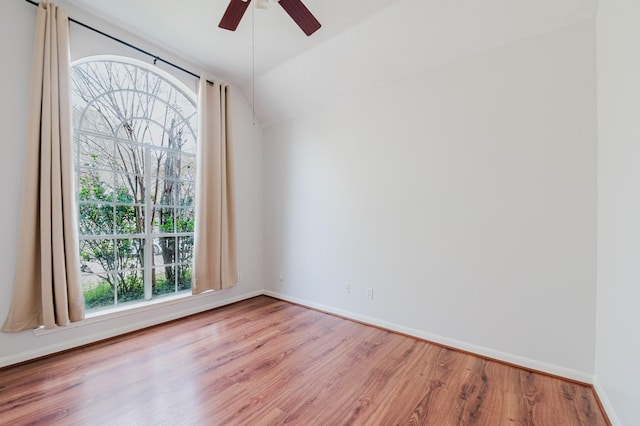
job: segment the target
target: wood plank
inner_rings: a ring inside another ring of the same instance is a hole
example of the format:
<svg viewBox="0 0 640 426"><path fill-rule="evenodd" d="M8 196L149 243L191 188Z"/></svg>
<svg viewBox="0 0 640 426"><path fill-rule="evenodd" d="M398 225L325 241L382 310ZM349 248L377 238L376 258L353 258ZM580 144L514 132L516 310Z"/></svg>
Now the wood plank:
<svg viewBox="0 0 640 426"><path fill-rule="evenodd" d="M608 425L608 421L599 406L591 387L519 368L336 317L267 297L256 298L129 334L40 360L0 370L0 424L22 425L27 424L256 424L354 425L391 424L479 425L516 424Z"/></svg>

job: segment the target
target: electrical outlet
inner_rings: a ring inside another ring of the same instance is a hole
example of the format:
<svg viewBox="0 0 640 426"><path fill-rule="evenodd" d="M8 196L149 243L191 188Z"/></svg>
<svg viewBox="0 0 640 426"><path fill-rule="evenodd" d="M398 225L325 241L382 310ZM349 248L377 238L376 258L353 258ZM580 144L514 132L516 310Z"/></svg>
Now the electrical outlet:
<svg viewBox="0 0 640 426"><path fill-rule="evenodd" d="M366 298L369 299L373 299L373 288L367 288L366 291Z"/></svg>
<svg viewBox="0 0 640 426"><path fill-rule="evenodd" d="M237 274L237 281L240 282L242 281L242 274L243 273L239 272Z"/></svg>
<svg viewBox="0 0 640 426"><path fill-rule="evenodd" d="M349 294L350 292L350 283L344 283L343 287L344 293Z"/></svg>
<svg viewBox="0 0 640 426"><path fill-rule="evenodd" d="M281 282L284 281L284 276L282 272L279 274L279 279Z"/></svg>

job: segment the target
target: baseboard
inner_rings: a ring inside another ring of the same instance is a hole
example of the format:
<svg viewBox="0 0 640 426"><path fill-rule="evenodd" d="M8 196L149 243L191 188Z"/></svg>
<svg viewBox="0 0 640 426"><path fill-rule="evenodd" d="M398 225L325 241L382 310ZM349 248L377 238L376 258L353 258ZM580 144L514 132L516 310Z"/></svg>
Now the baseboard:
<svg viewBox="0 0 640 426"><path fill-rule="evenodd" d="M527 369L589 385L593 384L593 375L591 374L506 353L433 334L420 330L407 327L333 307L312 302L265 289L264 295L308 307L313 309L343 317L374 326L414 337L459 350Z"/></svg>
<svg viewBox="0 0 640 426"><path fill-rule="evenodd" d="M128 324L126 326L107 330L103 332L93 334L55 344L42 347L35 350L20 353L0 358L0 368L2 368L58 353L89 344L153 326L184 317L252 298L263 294L262 289L237 296L225 298L221 298L219 293L211 293L206 295L198 296L210 300L205 300L196 306L184 307L180 308L180 305L192 304L194 299L186 298L174 302L171 304L177 308L171 313ZM78 323L75 327L82 327L82 323ZM63 332L64 328L61 328L59 332ZM126 311L124 315L130 315Z"/></svg>
<svg viewBox="0 0 640 426"><path fill-rule="evenodd" d="M613 406L610 401L604 389L600 383L597 375L595 375L593 379L593 388L596 395L598 399L602 409L606 414L609 420L613 426L621 426L622 424L617 416Z"/></svg>

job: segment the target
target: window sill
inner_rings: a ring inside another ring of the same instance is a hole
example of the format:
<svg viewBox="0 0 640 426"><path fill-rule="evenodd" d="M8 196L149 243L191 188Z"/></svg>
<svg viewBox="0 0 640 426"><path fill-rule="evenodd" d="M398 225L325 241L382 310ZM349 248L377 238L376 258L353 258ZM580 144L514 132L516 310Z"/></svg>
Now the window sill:
<svg viewBox="0 0 640 426"><path fill-rule="evenodd" d="M67 326L56 326L51 329L47 329L40 327L33 330L34 335L39 336L46 335L87 325L124 317L156 309L160 307L165 307L180 304L193 299L193 298L215 293L216 295L227 290L214 291L206 292L200 295L193 295L188 291L181 294L171 296L167 296L147 301L135 302L116 307L93 312L87 314L84 320L72 323Z"/></svg>

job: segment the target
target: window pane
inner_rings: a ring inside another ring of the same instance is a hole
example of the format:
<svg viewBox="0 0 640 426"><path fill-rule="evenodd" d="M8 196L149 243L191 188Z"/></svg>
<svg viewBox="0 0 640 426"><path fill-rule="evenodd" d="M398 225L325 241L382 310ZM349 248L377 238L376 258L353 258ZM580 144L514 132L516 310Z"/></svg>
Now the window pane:
<svg viewBox="0 0 640 426"><path fill-rule="evenodd" d="M145 232L145 216L144 218L145 211L144 207L137 205L138 206L128 205L117 205L115 208L116 234L122 235L133 234L141 234Z"/></svg>
<svg viewBox="0 0 640 426"><path fill-rule="evenodd" d="M81 272L86 273L91 273L102 274L113 270L113 258L114 260L113 244L113 240L80 240L80 250Z"/></svg>
<svg viewBox="0 0 640 426"><path fill-rule="evenodd" d="M83 275L81 278L81 283L85 299L85 307L87 310L106 306L112 306L115 302L115 296L112 277L108 275Z"/></svg>
<svg viewBox="0 0 640 426"><path fill-rule="evenodd" d="M115 176L115 195L116 193L115 201L119 203L135 203L142 204L145 202L144 197L144 193L145 183L143 175L118 173Z"/></svg>
<svg viewBox="0 0 640 426"><path fill-rule="evenodd" d="M79 151L80 155L79 162L80 167L98 170L112 170L114 163L114 143L112 139L101 138L93 135L79 134L76 139L76 140L79 145Z"/></svg>
<svg viewBox="0 0 640 426"><path fill-rule="evenodd" d="M142 271L129 271L127 272L121 272L114 275L117 283L118 303L122 303L144 299L144 284Z"/></svg>
<svg viewBox="0 0 640 426"><path fill-rule="evenodd" d="M176 204L179 197L179 186L177 181L173 179L167 179L159 178L154 182L157 186L156 185L157 194L155 200L155 204L166 206L172 206Z"/></svg>
<svg viewBox="0 0 640 426"><path fill-rule="evenodd" d="M195 220L195 211L192 207L188 209L176 209L175 216L176 227L176 232L185 233L190 233L194 232Z"/></svg>
<svg viewBox="0 0 640 426"><path fill-rule="evenodd" d="M116 135L119 140L123 141L140 142L144 142L144 136L146 129L146 120L142 120L138 118L128 118L121 122L116 131ZM139 111L144 108L143 104L134 101L132 104L130 100L126 100L127 104L126 110L130 111L129 117L134 116L138 113L144 114L144 111ZM120 93L125 97L134 96L138 95L132 91L121 91Z"/></svg>
<svg viewBox="0 0 640 426"><path fill-rule="evenodd" d="M112 271L115 267L114 256L114 247L113 240L109 239L98 239L96 240L80 240L80 250L81 272L86 273L94 273L99 274Z"/></svg>
<svg viewBox="0 0 640 426"><path fill-rule="evenodd" d="M167 265L172 264L176 262L176 237L158 237L159 246L161 251L161 263L158 263L158 265Z"/></svg>
<svg viewBox="0 0 640 426"><path fill-rule="evenodd" d="M151 192L150 194L151 200L154 204L168 206L188 206L192 205L195 197L195 181L178 179L173 179L158 177L151 182Z"/></svg>
<svg viewBox="0 0 640 426"><path fill-rule="evenodd" d="M117 255L115 268L114 269L119 271L122 270L141 269L144 265L144 239L139 239L136 238L132 239L120 239L116 240Z"/></svg>
<svg viewBox="0 0 640 426"><path fill-rule="evenodd" d="M157 177L163 178L165 173L164 162L167 155L167 151L153 148L150 148L149 153L151 161L152 166L150 172L151 177L154 179Z"/></svg>
<svg viewBox="0 0 640 426"><path fill-rule="evenodd" d="M111 172L84 168L79 169L79 201L92 201L109 202L113 201L113 173Z"/></svg>
<svg viewBox="0 0 640 426"><path fill-rule="evenodd" d="M181 148L181 152L191 154L195 156L196 152L196 146L195 135L193 136L187 136L183 138L183 142Z"/></svg>
<svg viewBox="0 0 640 426"><path fill-rule="evenodd" d="M126 173L142 175L145 173L144 148L143 146L117 141L115 149L115 153L113 157L113 162L115 170L121 173Z"/></svg>
<svg viewBox="0 0 640 426"><path fill-rule="evenodd" d="M175 180L180 178L181 170L181 156L179 152L169 151L166 154L162 163L162 172L161 176L169 180Z"/></svg>
<svg viewBox="0 0 640 426"><path fill-rule="evenodd" d="M177 206L191 206L194 204L195 194L195 181L189 181L183 180L178 182L178 193Z"/></svg>
<svg viewBox="0 0 640 426"><path fill-rule="evenodd" d="M167 266L169 267L155 268L154 273L155 283L153 287L153 295L160 295L167 294L175 292L175 288L174 267Z"/></svg>
<svg viewBox="0 0 640 426"><path fill-rule="evenodd" d="M79 206L79 232L81 236L112 235L114 230L114 209L111 204L97 203L81 203Z"/></svg>
<svg viewBox="0 0 640 426"><path fill-rule="evenodd" d="M162 199L163 193L164 182L162 177L155 176L150 179L150 188L148 192L148 198L151 203L155 205L161 204L160 200Z"/></svg>
<svg viewBox="0 0 640 426"><path fill-rule="evenodd" d="M74 94L73 99L74 103L72 111L73 117L73 124L75 129L80 129L94 133L101 134L111 134L112 129L107 118L101 114L96 108L96 105L89 106L86 108L82 108L78 105L81 101L78 96Z"/></svg>
<svg viewBox="0 0 640 426"><path fill-rule="evenodd" d="M160 234L173 233L175 232L174 217L175 213L175 209L165 207L155 208L156 214L154 226L158 229L154 230Z"/></svg>
<svg viewBox="0 0 640 426"><path fill-rule="evenodd" d="M154 280L153 296L173 293L179 291L189 290L191 287L191 266L181 265L169 266L158 268L154 268Z"/></svg>
<svg viewBox="0 0 640 426"><path fill-rule="evenodd" d="M190 237L177 237L178 250L179 256L179 263L191 263L193 256L193 246L194 238L189 236Z"/></svg>
<svg viewBox="0 0 640 426"><path fill-rule="evenodd" d="M191 288L191 272L192 270L191 265L179 265L176 267L177 279L177 290L180 291L187 290Z"/></svg>

